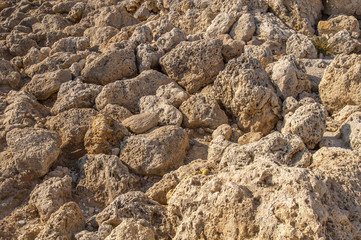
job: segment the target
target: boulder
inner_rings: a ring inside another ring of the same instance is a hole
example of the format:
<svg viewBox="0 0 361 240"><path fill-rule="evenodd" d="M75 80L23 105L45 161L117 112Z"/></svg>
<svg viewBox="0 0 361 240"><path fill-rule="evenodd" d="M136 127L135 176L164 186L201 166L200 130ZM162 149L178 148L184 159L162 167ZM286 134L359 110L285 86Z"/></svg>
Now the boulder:
<svg viewBox="0 0 361 240"><path fill-rule="evenodd" d="M164 99L168 101L168 103L172 105L177 108L186 100L190 97L189 96L179 85L174 82L168 83L170 84L159 86L159 87L156 91L156 96L157 96Z"/></svg>
<svg viewBox="0 0 361 240"><path fill-rule="evenodd" d="M358 38L360 34L360 28L358 20L353 16L339 15L337 16L332 17L325 21L320 21L319 20L317 30L318 28L319 35L331 35L331 36L337 33L342 30L346 30L349 34L350 33L353 38Z"/></svg>
<svg viewBox="0 0 361 240"><path fill-rule="evenodd" d="M133 115L129 117L122 121L122 124L132 132L136 134L141 134L158 125L159 119L159 114L156 112L144 112L139 114Z"/></svg>
<svg viewBox="0 0 361 240"><path fill-rule="evenodd" d="M344 142L352 149L361 153L361 111L354 113L349 117L344 125L340 128L341 136Z"/></svg>
<svg viewBox="0 0 361 240"><path fill-rule="evenodd" d="M264 66L265 67L274 61L272 52L270 48L266 46L262 45L261 46L253 45L245 45L244 48L244 55L250 57L258 59Z"/></svg>
<svg viewBox="0 0 361 240"><path fill-rule="evenodd" d="M67 37L69 38L65 38L61 39L53 44L50 54L51 55L57 52L70 52L75 53L78 51L83 51L89 48L90 48L90 42L89 38L85 37Z"/></svg>
<svg viewBox="0 0 361 240"><path fill-rule="evenodd" d="M100 48L104 47L112 37L116 35L118 32L118 30L116 28L108 26L104 27L94 27L96 26L88 28L84 31L84 37L90 38L89 39L90 43L90 47L94 47L97 46Z"/></svg>
<svg viewBox="0 0 361 240"><path fill-rule="evenodd" d="M246 42L250 41L256 30L256 26L254 18L252 14L250 13L245 13L241 15L237 21L233 26L229 34L233 39Z"/></svg>
<svg viewBox="0 0 361 240"><path fill-rule="evenodd" d="M32 39L25 33L20 32L16 31L12 31L6 38L7 47L9 48L9 52L14 56L23 56L27 54L29 50L33 47L37 47L37 42Z"/></svg>
<svg viewBox="0 0 361 240"><path fill-rule="evenodd" d="M6 59L0 59L0 86L9 86L14 89L18 88L20 86L21 82L21 77L19 72L15 71L14 67L12 66L10 62L5 60Z"/></svg>
<svg viewBox="0 0 361 240"><path fill-rule="evenodd" d="M328 39L328 44L333 47L331 47L331 51L333 51L333 54L350 54L354 52L358 52L361 45L359 41L353 38L349 32L345 30L341 30L334 35Z"/></svg>
<svg viewBox="0 0 361 240"><path fill-rule="evenodd" d="M287 40L286 45L286 53L294 55L299 58L306 58L313 59L317 58L317 50L311 40L306 36L302 34L298 33L299 34L294 34Z"/></svg>
<svg viewBox="0 0 361 240"><path fill-rule="evenodd" d="M232 13L228 13L224 12L223 13L219 13L212 21L210 25L205 32L208 37L213 38L218 36L218 35L227 33L231 30L230 29L236 20Z"/></svg>
<svg viewBox="0 0 361 240"><path fill-rule="evenodd" d="M360 2L357 0L351 0L347 2L347 4L344 3L337 0L328 0L328 1L324 3L324 12L329 15L331 16L334 15L344 14L349 16L356 15L361 15L361 11Z"/></svg>
<svg viewBox="0 0 361 240"><path fill-rule="evenodd" d="M164 51L160 49L156 46L155 46L148 43L144 44L140 44L136 49L136 57L138 65L139 72L145 71L146 70L155 69L160 66L159 65L159 59L164 55Z"/></svg>
<svg viewBox="0 0 361 240"><path fill-rule="evenodd" d="M106 27L104 26L109 26L114 27L118 29L139 23L139 20L136 19L123 8L124 7L114 5L113 6L109 6L101 8L99 10L96 17L95 18L95 26Z"/></svg>
<svg viewBox="0 0 361 240"><path fill-rule="evenodd" d="M109 116L121 123L124 120L131 116L132 116L132 114L129 110L124 107L114 104L108 104L99 112L105 115Z"/></svg>
<svg viewBox="0 0 361 240"><path fill-rule="evenodd" d="M186 41L186 35L181 28L174 28L170 31L165 33L158 38L156 42L156 45L165 52L168 52L178 45L180 42L185 41Z"/></svg>
<svg viewBox="0 0 361 240"><path fill-rule="evenodd" d="M130 167L135 173L143 175L155 175L160 176L183 165L187 150L189 146L188 136L185 130L176 126L165 126L156 129L146 134L132 136L122 142L121 147L120 159Z"/></svg>

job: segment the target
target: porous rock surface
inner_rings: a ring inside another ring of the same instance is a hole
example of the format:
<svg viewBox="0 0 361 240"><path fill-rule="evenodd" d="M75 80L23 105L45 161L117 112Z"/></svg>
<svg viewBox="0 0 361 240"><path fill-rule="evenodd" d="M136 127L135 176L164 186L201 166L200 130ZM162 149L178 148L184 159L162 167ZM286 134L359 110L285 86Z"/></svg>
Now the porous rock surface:
<svg viewBox="0 0 361 240"><path fill-rule="evenodd" d="M102 240L131 239L157 240L212 239L319 239L361 239L361 127L360 0L316 0L90 0L8 0L0 2L0 239L48 240Z"/></svg>

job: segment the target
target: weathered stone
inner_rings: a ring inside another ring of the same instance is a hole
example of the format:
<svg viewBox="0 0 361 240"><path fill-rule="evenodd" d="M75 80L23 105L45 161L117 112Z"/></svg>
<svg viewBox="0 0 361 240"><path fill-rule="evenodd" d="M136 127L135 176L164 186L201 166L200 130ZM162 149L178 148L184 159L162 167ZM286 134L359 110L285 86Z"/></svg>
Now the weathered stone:
<svg viewBox="0 0 361 240"><path fill-rule="evenodd" d="M230 13L219 13L212 21L211 25L207 28L206 33L206 35L210 37L210 38L215 37L219 36L217 35L228 33L233 24L236 20L236 18Z"/></svg>
<svg viewBox="0 0 361 240"><path fill-rule="evenodd" d="M110 50L100 55L95 59L89 63L87 63L82 71L82 75L84 78L84 82L105 85L109 83L113 82L119 79L133 77L137 72L135 61L135 56L133 50L129 49L122 49L118 50Z"/></svg>
<svg viewBox="0 0 361 240"><path fill-rule="evenodd" d="M91 125L85 135L84 140L84 144L85 148L89 154L97 154L102 153L109 154L112 148L119 146L120 142L123 138L128 132L123 125L109 116L102 114L98 114L94 119Z"/></svg>
<svg viewBox="0 0 361 240"><path fill-rule="evenodd" d="M132 114L129 110L124 107L114 104L108 104L99 112L103 114L111 117L119 122L121 122L131 116L132 116Z"/></svg>
<svg viewBox="0 0 361 240"><path fill-rule="evenodd" d="M342 30L346 30L350 33L352 37L357 38L359 37L360 33L360 29L358 20L353 16L340 15L338 16L332 17L326 21L319 21L318 24L318 28L317 28L320 35L333 35L337 33Z"/></svg>
<svg viewBox="0 0 361 240"><path fill-rule="evenodd" d="M246 13L241 15L241 16L233 26L230 32L230 35L233 39L241 41L248 42L252 37L256 30L256 27L254 18L251 13Z"/></svg>
<svg viewBox="0 0 361 240"><path fill-rule="evenodd" d="M44 60L49 55L50 51L45 51L49 49L47 48L41 48L40 50L33 46L23 58L23 64L24 68L27 68L34 64L36 64Z"/></svg>
<svg viewBox="0 0 361 240"><path fill-rule="evenodd" d="M262 45L262 46L251 45L247 45L245 46L244 47L244 55L250 57L258 59L265 67L270 63L271 63L274 61L272 52L270 48L266 46Z"/></svg>
<svg viewBox="0 0 361 240"><path fill-rule="evenodd" d="M0 86L9 86L12 88L17 88L20 86L21 82L21 77L19 73L20 72L15 71L11 63L3 59L0 59Z"/></svg>
<svg viewBox="0 0 361 240"><path fill-rule="evenodd" d="M67 37L69 38L64 38L54 43L52 47L50 54L51 55L57 52L70 52L75 53L78 51L83 51L89 48L90 48L90 42L89 38L85 37Z"/></svg>
<svg viewBox="0 0 361 240"><path fill-rule="evenodd" d="M351 115L346 123L342 126L340 130L342 139L343 139L345 143L351 147L352 149L361 153L361 111L355 113Z"/></svg>
<svg viewBox="0 0 361 240"><path fill-rule="evenodd" d="M149 70L143 72L135 78L127 80L117 81L113 83L106 85L96 99L96 103L97 109L101 110L108 104L117 104L125 107L129 110L134 113L139 110L138 106L138 102L142 96L153 95L157 92L156 91L160 86L168 84L173 81L165 75L153 70Z"/></svg>
<svg viewBox="0 0 361 240"><path fill-rule="evenodd" d="M100 46L98 47L101 48L105 46L112 37L116 35L118 31L116 28L108 26L104 27L93 27L87 28L84 32L84 37L88 37L90 41L90 47Z"/></svg>
<svg viewBox="0 0 361 240"><path fill-rule="evenodd" d="M105 7L99 9L99 13L96 15L98 15L95 19L95 25L103 27L108 26L114 27L120 29L123 27L133 25L139 23L139 20L136 19L131 15L122 7L114 5L113 6Z"/></svg>
<svg viewBox="0 0 361 240"><path fill-rule="evenodd" d="M24 87L24 91L31 93L34 96L39 100L44 100L50 97L50 96L58 91L62 83L73 80L72 79L72 78L70 70L66 69L67 70L59 70L52 72L41 74L34 75L30 82Z"/></svg>
<svg viewBox="0 0 361 240"><path fill-rule="evenodd" d="M160 63L164 70L168 75L171 78L181 86L185 88L189 93L193 93L197 91L202 87L213 82L215 77L224 67L223 59L221 51L222 49L222 41L214 39L216 40L205 40L190 42L182 42L179 44L172 50L160 59Z"/></svg>
<svg viewBox="0 0 361 240"><path fill-rule="evenodd" d="M138 65L139 72L145 71L146 70L155 69L160 66L159 65L159 59L164 55L164 51L159 49L158 47L147 43L148 44L140 44L136 49L136 57Z"/></svg>
<svg viewBox="0 0 361 240"><path fill-rule="evenodd" d="M355 39L352 38L350 33L349 32L345 30L341 30L330 38L328 40L328 44L330 44L335 55L336 54L349 54L355 52L357 52L359 48L361 45L359 41Z"/></svg>
<svg viewBox="0 0 361 240"><path fill-rule="evenodd" d="M361 13L360 2L357 0L349 0L346 5L345 2L341 2L336 0L329 0L324 3L324 12L329 15L332 16L332 15L345 14L350 16L355 15L361 15Z"/></svg>
<svg viewBox="0 0 361 240"><path fill-rule="evenodd" d="M89 108L95 106L95 100L97 96L102 90L102 86L97 85L93 84L82 83L77 81L68 81L70 82L63 83L60 87L59 91L57 95L57 99L53 106L51 110L52 114L55 115L73 108Z"/></svg>
<svg viewBox="0 0 361 240"><path fill-rule="evenodd" d="M133 115L129 117L122 121L122 124L126 127L131 131L137 134L139 134L143 133L156 126L157 126L159 119L159 114L156 112L145 112L139 114Z"/></svg>
<svg viewBox="0 0 361 240"><path fill-rule="evenodd" d="M243 41L234 40L227 34L223 34L225 35L219 35L218 37L222 39L223 43L222 54L224 58L227 62L231 59L238 57L243 53L243 51L245 44Z"/></svg>
<svg viewBox="0 0 361 240"><path fill-rule="evenodd" d="M170 84L159 86L159 87L156 91L156 96L160 97L166 100L172 105L177 108L186 100L190 97L189 96L179 85L174 82L168 83Z"/></svg>
<svg viewBox="0 0 361 240"><path fill-rule="evenodd" d="M19 172L28 172L36 177L40 177L46 174L53 163L57 158L60 153L60 147L61 141L59 136L57 133L43 129L26 128L24 129L14 129L6 134L6 140L15 161L16 167Z"/></svg>
<svg viewBox="0 0 361 240"><path fill-rule="evenodd" d="M147 175L156 175L161 176L170 171L182 166L186 155L186 151L189 146L188 135L184 129L174 126L165 126L156 129L146 134L134 136L131 137L122 142L121 147L120 159L124 162L134 171L138 174Z"/></svg>
<svg viewBox="0 0 361 240"><path fill-rule="evenodd" d="M34 40L27 36L27 34L15 31L12 31L6 38L7 45L9 49L9 52L14 56L22 56L26 55L29 50L33 47L37 47L37 43Z"/></svg>
<svg viewBox="0 0 361 240"><path fill-rule="evenodd" d="M248 144L259 141L263 136L263 134L259 132L248 132L250 133L246 133L240 137L239 137L237 141L239 145L243 145Z"/></svg>
<svg viewBox="0 0 361 240"><path fill-rule="evenodd" d="M112 230L112 232L104 239L106 240L127 239L151 240L156 240L156 235L152 227L147 224L142 223L142 221L137 221L131 218L124 218L118 226Z"/></svg>
<svg viewBox="0 0 361 240"><path fill-rule="evenodd" d="M162 98L152 95L148 96L146 96L142 97L139 101L139 107L141 112L144 112L157 113L159 118L157 122L161 125L175 125L179 126L182 124L183 116L181 112L176 108L173 106L166 100Z"/></svg>
<svg viewBox="0 0 361 240"><path fill-rule="evenodd" d="M359 94L361 90L361 83L359 79L359 75L361 63L361 57L355 54L350 55L342 54L335 57L334 61L327 67L320 83L319 88L320 97L324 106L332 113L336 112L340 110L347 105L356 105L361 106L361 95Z"/></svg>
<svg viewBox="0 0 361 240"><path fill-rule="evenodd" d="M286 53L294 55L299 58L307 58L312 59L317 58L317 51L314 45L310 39L306 36L298 33L299 34L294 34L287 40L286 45Z"/></svg>
<svg viewBox="0 0 361 240"><path fill-rule="evenodd" d="M227 110L237 117L238 123L242 131L262 132L264 134L269 133L274 127L278 120L280 113L280 106L279 99L276 94L268 75L263 68L262 63L255 59L244 56L242 56L236 59L233 59L229 62L224 70L218 75L216 80L214 83L214 88L216 96Z"/></svg>
<svg viewBox="0 0 361 240"><path fill-rule="evenodd" d="M229 140L231 138L232 132L232 127L230 125L226 124L221 124L223 125L218 126L214 132L212 134L212 138L214 139L218 137L218 136L222 136L226 139Z"/></svg>
<svg viewBox="0 0 361 240"><path fill-rule="evenodd" d="M173 28L171 31L167 32L161 36L157 39L156 44L158 47L159 48L166 52L168 52L181 42L184 41L186 41L186 35L183 31L182 29L177 28Z"/></svg>

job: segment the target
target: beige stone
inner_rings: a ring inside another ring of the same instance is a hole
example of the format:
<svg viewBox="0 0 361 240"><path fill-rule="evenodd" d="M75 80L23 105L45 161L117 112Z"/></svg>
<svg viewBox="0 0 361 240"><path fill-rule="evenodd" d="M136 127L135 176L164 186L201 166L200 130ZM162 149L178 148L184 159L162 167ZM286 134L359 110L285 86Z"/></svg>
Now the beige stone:
<svg viewBox="0 0 361 240"><path fill-rule="evenodd" d="M129 117L122 121L122 124L132 132L137 134L141 134L158 125L159 118L159 114L156 112L146 112L134 115L133 115Z"/></svg>

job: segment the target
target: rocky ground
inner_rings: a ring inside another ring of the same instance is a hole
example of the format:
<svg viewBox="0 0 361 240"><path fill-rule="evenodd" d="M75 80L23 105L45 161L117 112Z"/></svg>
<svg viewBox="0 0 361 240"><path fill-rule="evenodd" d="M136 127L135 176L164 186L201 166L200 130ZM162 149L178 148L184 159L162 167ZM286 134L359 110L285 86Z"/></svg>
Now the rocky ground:
<svg viewBox="0 0 361 240"><path fill-rule="evenodd" d="M0 239L55 240L175 239L180 240L219 239L361 239L361 58L360 25L361 7L358 0L341 1L336 0L111 0L47 1L43 0L0 1Z"/></svg>

